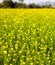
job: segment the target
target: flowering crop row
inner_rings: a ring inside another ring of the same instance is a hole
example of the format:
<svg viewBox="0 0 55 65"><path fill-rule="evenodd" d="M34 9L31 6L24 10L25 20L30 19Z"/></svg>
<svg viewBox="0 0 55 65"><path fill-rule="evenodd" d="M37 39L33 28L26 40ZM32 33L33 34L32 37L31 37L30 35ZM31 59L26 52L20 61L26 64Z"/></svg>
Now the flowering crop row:
<svg viewBox="0 0 55 65"><path fill-rule="evenodd" d="M11 10L13 9L0 9L0 65L55 65L55 8L54 10L50 9L18 9L20 10L16 9Z"/></svg>

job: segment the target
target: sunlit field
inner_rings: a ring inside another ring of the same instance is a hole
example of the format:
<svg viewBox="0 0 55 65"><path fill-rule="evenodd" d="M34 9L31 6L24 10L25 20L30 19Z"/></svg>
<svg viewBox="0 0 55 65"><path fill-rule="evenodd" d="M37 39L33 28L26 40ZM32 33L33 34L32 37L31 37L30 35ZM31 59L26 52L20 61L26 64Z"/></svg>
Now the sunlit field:
<svg viewBox="0 0 55 65"><path fill-rule="evenodd" d="M55 65L55 9L0 9L0 65Z"/></svg>

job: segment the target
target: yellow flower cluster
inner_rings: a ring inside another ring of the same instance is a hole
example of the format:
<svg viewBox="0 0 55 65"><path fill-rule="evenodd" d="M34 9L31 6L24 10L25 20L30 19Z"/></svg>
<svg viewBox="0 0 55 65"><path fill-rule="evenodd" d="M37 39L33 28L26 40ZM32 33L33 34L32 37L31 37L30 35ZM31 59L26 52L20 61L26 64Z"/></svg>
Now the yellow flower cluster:
<svg viewBox="0 0 55 65"><path fill-rule="evenodd" d="M55 63L55 8L54 10L50 9L12 9L14 10L10 9L0 9L0 65L54 65Z"/></svg>

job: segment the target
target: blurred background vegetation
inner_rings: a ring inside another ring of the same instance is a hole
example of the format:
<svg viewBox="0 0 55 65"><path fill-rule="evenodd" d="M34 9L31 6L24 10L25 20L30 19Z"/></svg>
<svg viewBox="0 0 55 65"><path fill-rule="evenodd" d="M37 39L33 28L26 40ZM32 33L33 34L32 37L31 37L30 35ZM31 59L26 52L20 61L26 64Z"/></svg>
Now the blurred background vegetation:
<svg viewBox="0 0 55 65"><path fill-rule="evenodd" d="M2 0L4 1L0 3L0 8L55 8L53 7L52 6L49 2L49 4L44 4L42 5L33 3L29 4L24 3L23 4L24 0L19 0L19 2L14 2L11 0Z"/></svg>

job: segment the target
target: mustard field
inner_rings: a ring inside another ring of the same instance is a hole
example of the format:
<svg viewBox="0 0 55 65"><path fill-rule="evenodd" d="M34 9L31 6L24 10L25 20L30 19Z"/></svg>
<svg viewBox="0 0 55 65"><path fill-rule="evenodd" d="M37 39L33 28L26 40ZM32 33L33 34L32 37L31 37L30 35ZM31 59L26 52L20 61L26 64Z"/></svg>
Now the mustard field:
<svg viewBox="0 0 55 65"><path fill-rule="evenodd" d="M0 9L0 65L55 65L55 9Z"/></svg>

